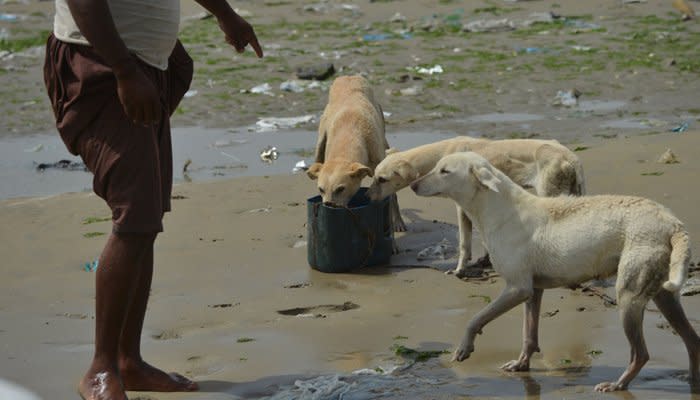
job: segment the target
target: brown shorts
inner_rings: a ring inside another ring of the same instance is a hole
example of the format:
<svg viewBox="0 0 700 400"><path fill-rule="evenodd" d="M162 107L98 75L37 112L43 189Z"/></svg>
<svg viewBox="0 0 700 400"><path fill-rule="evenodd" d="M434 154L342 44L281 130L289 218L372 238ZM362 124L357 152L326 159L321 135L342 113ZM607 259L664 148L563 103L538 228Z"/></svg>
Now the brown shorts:
<svg viewBox="0 0 700 400"><path fill-rule="evenodd" d="M172 154L169 118L188 89L192 78L193 67L191 59L179 41L171 54L167 71L162 71L138 60L139 65L160 92L163 116L159 123L146 127L134 124L126 115L118 97L115 77L110 69L90 47L62 42L51 35L48 40L44 70L44 79L54 112L58 130L66 146L71 153L80 156L93 174L93 188L96 194L105 200L111 209L114 224L113 231L120 233L149 233L162 231L162 219L164 212L170 211L170 200L172 185Z"/></svg>

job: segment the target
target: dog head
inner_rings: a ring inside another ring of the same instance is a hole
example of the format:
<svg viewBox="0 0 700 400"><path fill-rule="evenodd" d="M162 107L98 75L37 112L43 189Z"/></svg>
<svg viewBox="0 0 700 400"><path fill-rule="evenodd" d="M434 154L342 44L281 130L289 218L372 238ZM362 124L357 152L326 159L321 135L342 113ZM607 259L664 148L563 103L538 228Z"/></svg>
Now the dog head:
<svg viewBox="0 0 700 400"><path fill-rule="evenodd" d="M318 189L324 203L340 206L346 206L355 193L359 190L362 181L365 176L372 176L372 170L368 167L358 162L338 161L328 161L322 164L320 163L314 163L307 171L307 175L312 179L318 181Z"/></svg>
<svg viewBox="0 0 700 400"><path fill-rule="evenodd" d="M408 186L417 179L419 175L416 169L408 162L400 157L400 154L390 153L386 158L379 163L375 169L373 180L369 188L367 193L371 200L377 201L385 198Z"/></svg>
<svg viewBox="0 0 700 400"><path fill-rule="evenodd" d="M495 168L484 158L473 152L464 152L462 153L455 153L444 157L439 161L431 172L411 184L412 190L419 196L431 196L448 197L460 203L473 198L478 192L487 191L499 192L498 186L501 182L497 175Z"/></svg>

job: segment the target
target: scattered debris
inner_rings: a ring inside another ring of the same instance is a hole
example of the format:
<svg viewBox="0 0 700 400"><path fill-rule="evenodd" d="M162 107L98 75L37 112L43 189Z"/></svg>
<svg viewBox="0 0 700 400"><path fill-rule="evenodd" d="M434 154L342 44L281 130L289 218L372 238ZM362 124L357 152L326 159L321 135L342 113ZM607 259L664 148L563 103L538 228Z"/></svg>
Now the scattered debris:
<svg viewBox="0 0 700 400"><path fill-rule="evenodd" d="M622 4L638 4L645 3L648 1L646 0L622 0Z"/></svg>
<svg viewBox="0 0 700 400"><path fill-rule="evenodd" d="M559 313L559 309L554 309L556 310L544 312L543 314L543 318L550 318L558 314Z"/></svg>
<svg viewBox="0 0 700 400"><path fill-rule="evenodd" d="M575 88L567 91L558 91L552 103L552 105L556 106L571 107L578 105L578 99L582 93Z"/></svg>
<svg viewBox="0 0 700 400"><path fill-rule="evenodd" d="M15 14L12 14L0 13L0 21L7 22L13 22L18 20L19 18L19 16Z"/></svg>
<svg viewBox="0 0 700 400"><path fill-rule="evenodd" d="M596 296L600 298L604 301L604 305L607 307L612 307L617 306L617 301L613 298L605 293L604 290L589 283L586 283L580 286L583 293L587 293L591 296Z"/></svg>
<svg viewBox="0 0 700 400"><path fill-rule="evenodd" d="M326 63L313 66L301 67L297 69L296 74L299 79L308 80L325 80L332 76L335 72L334 64L330 63Z"/></svg>
<svg viewBox="0 0 700 400"><path fill-rule="evenodd" d="M290 81L286 81L280 84L280 90L290 92L296 93L300 93L304 91L305 90L303 86L299 83L301 81L291 80Z"/></svg>
<svg viewBox="0 0 700 400"><path fill-rule="evenodd" d="M292 170L293 173L296 173L308 170L309 166L306 164L305 160L302 160L297 162Z"/></svg>
<svg viewBox="0 0 700 400"><path fill-rule="evenodd" d="M268 207L252 209L247 211L247 213L267 213L271 212L271 208L269 205Z"/></svg>
<svg viewBox="0 0 700 400"><path fill-rule="evenodd" d="M95 272L99 266L99 260L97 259L91 262L88 262L84 264L83 269L87 272Z"/></svg>
<svg viewBox="0 0 700 400"><path fill-rule="evenodd" d="M463 26L462 30L466 32L496 32L511 31L516 29L514 22L506 18L502 19L486 20L479 20L473 21L468 23Z"/></svg>
<svg viewBox="0 0 700 400"><path fill-rule="evenodd" d="M414 96L419 94L422 92L422 88L419 86L411 86L413 87L404 88L399 90L399 94L406 96Z"/></svg>
<svg viewBox="0 0 700 400"><path fill-rule="evenodd" d="M470 295L467 297L472 298L480 298L487 304L491 303L492 300L490 296L484 295Z"/></svg>
<svg viewBox="0 0 700 400"><path fill-rule="evenodd" d="M393 23L401 22L405 22L406 21L406 17L400 13L398 12L391 17L389 21Z"/></svg>
<svg viewBox="0 0 700 400"><path fill-rule="evenodd" d="M268 83L263 83L252 88L248 91L243 90L245 91L242 92L247 92L255 94L261 94L273 96L272 89L271 85Z"/></svg>
<svg viewBox="0 0 700 400"><path fill-rule="evenodd" d="M198 91L194 89L190 89L184 94L184 98L190 98L196 96L198 93Z"/></svg>
<svg viewBox="0 0 700 400"><path fill-rule="evenodd" d="M222 139L215 141L212 145L212 147L218 148L234 146L243 144L247 143L247 141L243 139Z"/></svg>
<svg viewBox="0 0 700 400"><path fill-rule="evenodd" d="M589 46L575 45L571 46L571 48L576 51L583 52L593 51L592 50L593 48Z"/></svg>
<svg viewBox="0 0 700 400"><path fill-rule="evenodd" d="M664 174L664 172L659 171L655 171L653 172L647 172L639 174L642 176L660 176Z"/></svg>
<svg viewBox="0 0 700 400"><path fill-rule="evenodd" d="M295 242L292 248L299 248L306 247L307 245L307 241L303 240L298 240L300 241Z"/></svg>
<svg viewBox="0 0 700 400"><path fill-rule="evenodd" d="M669 148L658 158L657 163L668 164L675 164L680 162L670 148Z"/></svg>
<svg viewBox="0 0 700 400"><path fill-rule="evenodd" d="M560 18L560 16L552 13L553 12L534 12L529 15L529 19L523 20L519 25L523 27L528 27L535 24L540 23L552 23L556 19Z"/></svg>
<svg viewBox="0 0 700 400"><path fill-rule="evenodd" d="M47 169L61 169L73 171L87 171L87 168L84 163L80 162L76 162L64 159L54 163L39 163L36 167L37 172L43 172Z"/></svg>
<svg viewBox="0 0 700 400"><path fill-rule="evenodd" d="M578 19L568 19L564 22L566 26L570 26L574 28L573 33L589 32L590 31L601 29L601 25L593 23Z"/></svg>
<svg viewBox="0 0 700 400"><path fill-rule="evenodd" d="M433 246L428 247L418 252L417 257L417 261L430 260L436 260L434 259L444 260L451 257L455 253L455 249L445 237L441 242Z"/></svg>
<svg viewBox="0 0 700 400"><path fill-rule="evenodd" d="M414 67L413 70L419 74L428 75L440 74L444 72L444 71L441 65L435 65L431 67Z"/></svg>
<svg viewBox="0 0 700 400"><path fill-rule="evenodd" d="M681 287L680 294L683 296L691 296L695 295L700 294L700 278L692 277L687 280L682 288Z"/></svg>
<svg viewBox="0 0 700 400"><path fill-rule="evenodd" d="M686 121L670 129L671 132L681 133L686 131L689 127L689 122Z"/></svg>
<svg viewBox="0 0 700 400"><path fill-rule="evenodd" d="M192 161L191 159L187 159L184 164L182 170L183 174L187 173L187 171L189 167L192 163Z"/></svg>
<svg viewBox="0 0 700 400"><path fill-rule="evenodd" d="M314 312L315 311L336 312L340 312L357 309L360 306L352 302L348 301L339 305L323 305L308 307L300 307L281 310L276 311L278 314L290 316L309 317L315 317L313 318L324 317L325 319L325 315Z"/></svg>
<svg viewBox="0 0 700 400"><path fill-rule="evenodd" d="M260 152L260 159L264 162L268 163L272 163L273 161L277 160L278 156L278 152L276 147L272 146L269 146Z"/></svg>
<svg viewBox="0 0 700 400"><path fill-rule="evenodd" d="M293 128L303 124L310 123L314 121L314 115L303 115L305 116L293 117L273 117L263 118L259 119L256 123L257 129L262 132L283 129Z"/></svg>
<svg viewBox="0 0 700 400"><path fill-rule="evenodd" d="M236 342L239 343L246 343L255 341L255 339L254 338L246 337L239 337Z"/></svg>

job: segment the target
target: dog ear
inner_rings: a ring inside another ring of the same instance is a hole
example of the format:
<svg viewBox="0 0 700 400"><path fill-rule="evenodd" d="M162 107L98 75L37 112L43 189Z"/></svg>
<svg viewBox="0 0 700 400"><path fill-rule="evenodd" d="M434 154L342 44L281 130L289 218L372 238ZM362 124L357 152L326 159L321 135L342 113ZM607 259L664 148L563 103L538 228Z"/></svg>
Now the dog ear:
<svg viewBox="0 0 700 400"><path fill-rule="evenodd" d="M351 176L355 178L365 178L363 177L368 176L372 177L374 175L373 174L372 170L368 167L360 163L356 162L355 162L351 164L350 176Z"/></svg>
<svg viewBox="0 0 700 400"><path fill-rule="evenodd" d="M306 172L308 177L313 180L316 180L321 169L323 165L323 164L316 162L310 166Z"/></svg>
<svg viewBox="0 0 700 400"><path fill-rule="evenodd" d="M477 181L487 188L495 192L499 192L497 185L502 182L494 173L487 168L482 166L472 167L474 166L470 167L470 171Z"/></svg>
<svg viewBox="0 0 700 400"><path fill-rule="evenodd" d="M394 148L389 148L385 150L385 156L387 156L391 154L393 154L398 152L398 150Z"/></svg>
<svg viewBox="0 0 700 400"><path fill-rule="evenodd" d="M395 168L394 173L400 176L404 181L408 182L412 182L416 180L419 176L419 174L416 170L411 164L404 160L400 160L397 165L396 170Z"/></svg>

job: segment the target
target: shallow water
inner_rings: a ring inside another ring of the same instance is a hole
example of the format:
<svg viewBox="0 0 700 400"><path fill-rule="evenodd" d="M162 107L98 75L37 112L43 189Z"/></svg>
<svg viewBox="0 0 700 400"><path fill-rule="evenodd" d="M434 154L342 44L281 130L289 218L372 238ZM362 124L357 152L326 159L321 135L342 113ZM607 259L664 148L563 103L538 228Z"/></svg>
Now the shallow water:
<svg viewBox="0 0 700 400"><path fill-rule="evenodd" d="M317 132L298 130L262 132L248 131L236 132L220 129L189 128L173 128L173 148L174 182L193 181L206 181L244 176L256 176L290 174L297 161L304 160L308 164L312 164ZM92 177L89 172L48 169L40 173L36 168L39 163L52 163L64 159L80 162L80 158L69 154L57 134L37 134L28 136L10 138L0 141L0 199L19 197L47 196L59 193L89 191L92 187ZM454 136L446 133L402 133L387 135L391 145L403 149ZM272 146L276 147L279 157L271 162L264 162L260 157L261 151ZM182 169L187 160L191 160L186 173Z"/></svg>

